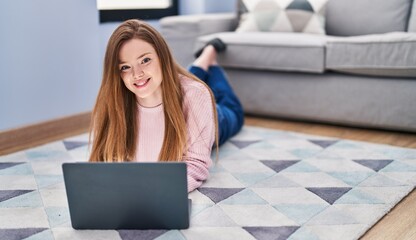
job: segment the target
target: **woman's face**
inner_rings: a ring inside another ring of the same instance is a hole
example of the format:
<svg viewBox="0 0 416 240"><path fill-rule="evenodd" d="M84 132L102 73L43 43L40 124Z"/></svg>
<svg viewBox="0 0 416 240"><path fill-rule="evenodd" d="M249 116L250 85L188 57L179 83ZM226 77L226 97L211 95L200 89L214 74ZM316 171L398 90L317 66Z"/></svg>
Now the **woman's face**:
<svg viewBox="0 0 416 240"><path fill-rule="evenodd" d="M161 90L162 75L159 58L153 46L143 40L137 39L132 39L127 41L121 46L119 54L119 71L125 85L130 91L134 93L139 104L145 107L153 107L162 103L162 88Z"/></svg>

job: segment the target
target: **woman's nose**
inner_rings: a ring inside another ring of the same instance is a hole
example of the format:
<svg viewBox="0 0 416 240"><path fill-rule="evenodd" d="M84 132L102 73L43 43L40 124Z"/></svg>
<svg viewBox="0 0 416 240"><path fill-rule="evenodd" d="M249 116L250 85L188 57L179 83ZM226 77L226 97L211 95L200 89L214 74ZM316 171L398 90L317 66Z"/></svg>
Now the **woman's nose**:
<svg viewBox="0 0 416 240"><path fill-rule="evenodd" d="M133 76L134 78L138 78L143 77L144 73L142 68L139 67L135 67L133 70Z"/></svg>

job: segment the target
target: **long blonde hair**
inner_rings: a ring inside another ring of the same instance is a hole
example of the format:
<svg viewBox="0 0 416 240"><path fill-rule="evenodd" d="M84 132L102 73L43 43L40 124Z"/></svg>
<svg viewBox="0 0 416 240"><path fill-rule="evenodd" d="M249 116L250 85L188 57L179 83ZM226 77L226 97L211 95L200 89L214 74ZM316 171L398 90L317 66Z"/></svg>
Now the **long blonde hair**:
<svg viewBox="0 0 416 240"><path fill-rule="evenodd" d="M120 48L124 42L134 38L140 39L152 45L159 57L163 80L161 82L163 105L164 103L165 130L163 144L159 157L159 161L181 161L186 150L187 138L187 132L185 119L182 107L183 97L179 76L184 75L196 81L203 83L211 93L215 124L215 141L218 150L218 127L215 101L210 88L201 81L184 69L174 60L167 44L161 35L155 29L145 22L136 19L123 22L113 33L109 39L105 55L102 81L93 111L90 132L90 142L92 146L89 161L94 162L98 161L113 162L132 161L136 153L138 128L137 119L137 106L135 95L126 88L120 76L118 65Z"/></svg>

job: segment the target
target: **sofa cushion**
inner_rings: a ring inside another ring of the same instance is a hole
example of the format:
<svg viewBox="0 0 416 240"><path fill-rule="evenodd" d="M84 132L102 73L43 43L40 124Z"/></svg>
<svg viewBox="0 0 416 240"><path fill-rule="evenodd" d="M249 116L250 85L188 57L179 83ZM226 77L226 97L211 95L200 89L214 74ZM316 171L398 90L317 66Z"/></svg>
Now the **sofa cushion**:
<svg viewBox="0 0 416 240"><path fill-rule="evenodd" d="M388 76L416 77L416 33L396 32L391 33L361 36L349 37L328 37L327 43L326 60L326 65L327 69L343 72L369 75Z"/></svg>
<svg viewBox="0 0 416 240"><path fill-rule="evenodd" d="M322 73L324 70L325 35L298 33L255 32L224 32L203 36L197 39L195 50L205 45L211 39L217 37L223 40L228 45L225 53L218 53L218 61L223 67L271 70L294 71L317 73Z"/></svg>
<svg viewBox="0 0 416 240"><path fill-rule="evenodd" d="M240 16L239 26L236 30L237 32L258 31L289 32L303 32L310 33L325 34L325 17L325 6L328 0L303 0L305 1L291 0L239 0L239 9L244 9Z"/></svg>
<svg viewBox="0 0 416 240"><path fill-rule="evenodd" d="M385 33L395 31L406 31L412 0L330 0L327 5L326 14L326 32L328 35L341 36L349 36L369 34Z"/></svg>

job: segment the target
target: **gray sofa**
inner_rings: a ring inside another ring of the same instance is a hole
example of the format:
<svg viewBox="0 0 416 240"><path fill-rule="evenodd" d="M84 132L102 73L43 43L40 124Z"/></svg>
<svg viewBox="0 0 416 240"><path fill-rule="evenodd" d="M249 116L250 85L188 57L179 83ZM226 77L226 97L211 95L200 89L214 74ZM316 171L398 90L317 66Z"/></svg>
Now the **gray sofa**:
<svg viewBox="0 0 416 240"><path fill-rule="evenodd" d="M160 28L179 63L186 67L193 61L193 52L212 38L219 37L227 44L227 50L218 56L219 63L224 67L235 90L248 114L282 118L312 121L362 127L416 132L416 3L410 0L329 0L325 13L325 35L301 33L267 32L234 32L238 24L238 13L207 14L167 17L160 20Z"/></svg>

